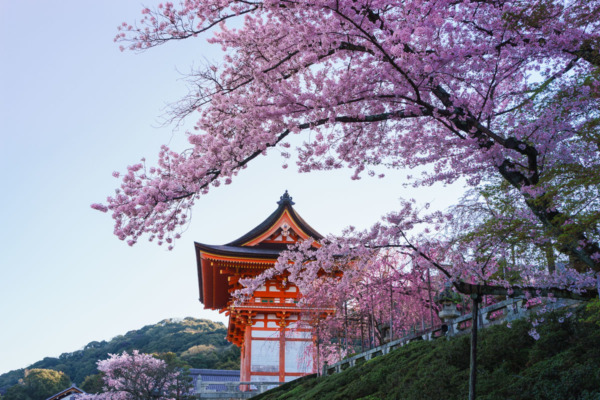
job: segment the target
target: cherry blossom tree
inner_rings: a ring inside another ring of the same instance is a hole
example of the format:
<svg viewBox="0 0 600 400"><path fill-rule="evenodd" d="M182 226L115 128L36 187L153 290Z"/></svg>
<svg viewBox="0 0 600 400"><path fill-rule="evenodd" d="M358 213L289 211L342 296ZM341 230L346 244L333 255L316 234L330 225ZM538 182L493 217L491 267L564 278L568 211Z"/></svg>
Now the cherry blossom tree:
<svg viewBox="0 0 600 400"><path fill-rule="evenodd" d="M409 256L393 251L378 251L376 255L371 252L361 255L351 251L335 257L335 264L328 270L321 268L321 263L313 261L308 265L301 261L297 268L289 264L282 269L287 275L289 280L298 285L303 296L298 305L303 313L302 321L316 332L322 352L329 355L318 358L330 363L337 361L347 354L382 344L396 337L419 331L440 324L437 315L437 308L432 301L435 292L440 286L436 278L432 279L426 269L413 264ZM248 295L252 292L256 283L263 283L261 278L245 281ZM268 271L269 278L277 272ZM301 253L291 252L296 257ZM314 252L310 251L309 256L314 256ZM240 301L244 300L242 292Z"/></svg>
<svg viewBox="0 0 600 400"><path fill-rule="evenodd" d="M195 130L187 135L191 148L180 153L163 145L156 167L140 163L129 166L115 195L92 207L113 214L116 236L132 245L144 235L170 247L188 220L195 200L220 184L230 184L241 168L273 147L279 147L287 163L293 152L298 169L303 172L352 167L355 180L365 175L383 177L386 169L426 167L423 176L408 178L415 187L463 180L479 192L490 183L497 189L496 196L513 208L497 207L493 214L470 221L460 221L457 213L426 213L408 202L366 232L348 232L344 238L332 238L315 253L307 254L308 246L283 257L274 273L290 267L292 280L302 286L303 277L329 272L341 254L353 254L366 264L373 263L375 249L390 248L409 250L416 265L431 267L463 293L496 294L533 292L583 298L591 297L590 287L600 286L600 255L598 221L599 132L600 2L596 0L450 0L428 1L327 0L287 1L188 0L179 4L167 3L144 9L138 24L123 24L115 40L125 49L144 50L173 41L207 37L210 43L220 44L226 53L223 66L207 65L189 76L194 90L174 108L174 119L197 115ZM507 213L514 213L522 223L519 232L530 248L545 246L569 259L564 268L548 271L529 257L512 261L506 233ZM305 135L303 145L291 151L290 135Z"/></svg>
<svg viewBox="0 0 600 400"><path fill-rule="evenodd" d="M135 350L130 354L124 352L120 354L111 354L108 359L98 361L98 369L103 375L104 385L104 391L98 394L86 394L77 397L81 400L147 400L151 399L160 400L187 400L193 398L191 379L178 368L148 354L142 354Z"/></svg>

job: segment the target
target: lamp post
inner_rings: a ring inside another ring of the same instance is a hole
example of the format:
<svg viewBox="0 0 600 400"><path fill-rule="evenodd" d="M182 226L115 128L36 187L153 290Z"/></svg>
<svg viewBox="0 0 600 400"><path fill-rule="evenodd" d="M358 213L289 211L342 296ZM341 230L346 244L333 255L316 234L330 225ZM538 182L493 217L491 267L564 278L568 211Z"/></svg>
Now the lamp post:
<svg viewBox="0 0 600 400"><path fill-rule="evenodd" d="M471 336L470 363L469 395L469 400L475 400L476 396L476 364L477 342L478 319L479 305L481 301L481 295L474 293L471 294L472 304L472 313Z"/></svg>
<svg viewBox="0 0 600 400"><path fill-rule="evenodd" d="M475 293L471 294L472 304L471 344L470 353L469 398L469 400L475 400L476 396L476 357L479 304L481 301L481 295ZM457 309L457 305L461 298L459 294L452 291L450 282L446 282L444 290L436 296L435 301L442 307L438 314L440 318L445 322L458 317L460 313Z"/></svg>

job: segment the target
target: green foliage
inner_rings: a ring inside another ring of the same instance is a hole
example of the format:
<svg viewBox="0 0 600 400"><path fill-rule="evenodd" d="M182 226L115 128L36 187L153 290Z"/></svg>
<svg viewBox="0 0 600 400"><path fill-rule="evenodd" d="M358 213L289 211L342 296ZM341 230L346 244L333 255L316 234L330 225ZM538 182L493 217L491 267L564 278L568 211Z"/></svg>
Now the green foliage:
<svg viewBox="0 0 600 400"><path fill-rule="evenodd" d="M600 327L600 299L595 299L591 301L590 301L586 307L586 311L588 312L588 315L585 321L589 323L591 323L595 324Z"/></svg>
<svg viewBox="0 0 600 400"><path fill-rule="evenodd" d="M17 385L10 387L2 398L4 400L32 400L30 396L26 393L26 390L24 386L20 385Z"/></svg>
<svg viewBox="0 0 600 400"><path fill-rule="evenodd" d="M478 399L485 400L508 399L517 400L534 399L579 399L583 400L600 399L600 331L597 326L600 304L591 303L588 307L581 307L576 317L567 318L562 314L548 314L544 316L545 321L536 328L542 337L536 341L527 334L532 325L527 321L514 321L512 328L497 326L481 331L478 352ZM289 383L256 397L257 400L344 399L466 399L468 390L470 335L465 335L449 340L439 339L433 342L413 342L404 347L355 367L346 369L343 373L321 378L309 377Z"/></svg>
<svg viewBox="0 0 600 400"><path fill-rule="evenodd" d="M102 392L104 383L103 382L102 373L98 373L96 374L87 376L79 387L84 391L91 394L96 394Z"/></svg>
<svg viewBox="0 0 600 400"><path fill-rule="evenodd" d="M39 368L59 370L69 375L75 383L82 386L86 379L98 373L96 366L97 361L108 358L108 354L115 354L136 349L143 353L157 354L167 357L166 353L173 353L173 359L177 358L182 366L194 368L239 369L240 350L226 341L226 327L221 323L205 320L196 319L188 317L182 320L167 319L153 325L149 325L116 337L109 341L94 341L87 344L83 349L70 353L63 353L58 358L48 357L31 365L29 368ZM24 378L25 370L21 369L0 375L0 392L7 391L12 386L17 384L19 380ZM97 386L89 380L88 384L96 390Z"/></svg>
<svg viewBox="0 0 600 400"><path fill-rule="evenodd" d="M2 398L4 400L43 400L69 387L70 385L70 380L68 376L62 372L46 369L32 369L25 371L24 379L18 384L10 388Z"/></svg>
<svg viewBox="0 0 600 400"><path fill-rule="evenodd" d="M212 346L201 345L192 347L182 354L182 359L189 365L195 368L220 369L239 369L240 354L240 350L237 346L231 345L226 347L216 348Z"/></svg>

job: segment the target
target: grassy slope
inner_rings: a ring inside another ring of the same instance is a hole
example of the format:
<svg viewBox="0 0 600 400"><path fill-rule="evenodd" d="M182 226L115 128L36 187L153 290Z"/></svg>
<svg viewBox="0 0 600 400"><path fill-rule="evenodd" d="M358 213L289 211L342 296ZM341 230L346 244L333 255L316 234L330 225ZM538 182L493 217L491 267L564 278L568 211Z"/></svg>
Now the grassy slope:
<svg viewBox="0 0 600 400"><path fill-rule="evenodd" d="M504 326L492 327L481 332L478 359L478 399L571 399L600 400L600 303L596 302L576 315L559 322L560 314L544 315L545 321L537 328L542 337L536 342L527 333L532 325L526 321L517 321L511 329ZM323 378L309 377L289 383L255 398L256 400L345 399L466 399L468 391L469 359L469 334L449 341L443 340L432 342L414 342L385 356L376 358L362 365L348 369L342 373Z"/></svg>

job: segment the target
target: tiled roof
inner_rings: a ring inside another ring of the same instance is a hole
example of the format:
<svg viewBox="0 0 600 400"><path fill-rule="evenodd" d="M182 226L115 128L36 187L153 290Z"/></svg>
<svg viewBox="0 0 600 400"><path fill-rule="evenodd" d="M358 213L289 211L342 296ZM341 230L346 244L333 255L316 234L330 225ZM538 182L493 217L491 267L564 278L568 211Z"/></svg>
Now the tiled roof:
<svg viewBox="0 0 600 400"><path fill-rule="evenodd" d="M59 400L72 394L84 394L85 392L74 385L72 385L72 386L52 396L45 400Z"/></svg>
<svg viewBox="0 0 600 400"><path fill-rule="evenodd" d="M205 369L190 369L190 375L192 376L194 387L198 388L197 381L206 382L240 382L240 370L227 370ZM218 392L227 390L226 386L222 384L215 384L213 385L208 385L207 390L212 391L216 391Z"/></svg>
<svg viewBox="0 0 600 400"><path fill-rule="evenodd" d="M204 381L239 381L240 377L240 370L228 370L206 369L195 369L191 368L190 371L190 375L199 379L201 378Z"/></svg>
<svg viewBox="0 0 600 400"><path fill-rule="evenodd" d="M205 251L210 252L212 251L219 254L240 255L256 256L259 257L277 258L281 252L281 250L275 249L269 249L253 247L245 247L226 245L209 245L196 242L195 244L198 249Z"/></svg>

